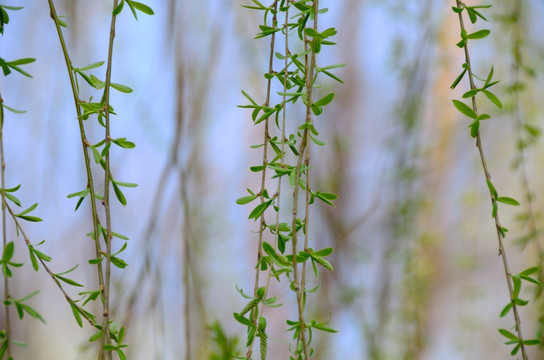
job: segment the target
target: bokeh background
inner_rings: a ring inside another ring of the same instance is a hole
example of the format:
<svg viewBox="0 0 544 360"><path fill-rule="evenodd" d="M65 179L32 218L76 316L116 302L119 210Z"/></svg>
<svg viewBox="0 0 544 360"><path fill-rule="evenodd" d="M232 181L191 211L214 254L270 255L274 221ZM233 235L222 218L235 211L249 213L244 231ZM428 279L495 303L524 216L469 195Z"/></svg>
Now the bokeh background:
<svg viewBox="0 0 544 360"><path fill-rule="evenodd" d="M320 5L330 10L320 18L321 28L337 27L336 46L325 47L317 60L322 65L346 63L334 72L345 84L323 79L323 88L337 93L334 101L315 122L326 147L313 150L313 188L339 194L335 209L319 204L313 206L311 225L313 248L333 247L334 273L322 273L320 292L309 297L309 313L322 322L328 318L338 334L315 335L316 359L510 359L510 349L496 329L512 327L513 317L498 317L509 298L498 248L487 187L467 122L450 103L469 87L465 78L454 91L448 89L461 70L463 51L454 45L459 39L458 17L451 11L452 1L321 0ZM262 150L249 148L260 141L262 128L252 125L249 111L236 107L246 103L241 88L263 103L269 43L267 38L254 40L262 14L242 8L240 1L210 0L200 1L148 0L156 15L140 15L136 22L126 7L117 22L112 80L134 88L132 95L113 92L111 102L117 114L112 125L113 137L126 137L137 144L136 149L112 151L112 170L117 180L138 183L139 187L125 190L128 206L114 205L113 229L131 238L122 257L131 265L114 273L113 317L127 326L128 359L209 359L212 353L220 354L210 325L220 326L229 338L239 337L238 348L243 352L244 328L231 317L246 304L234 286L252 293L258 224L247 220L251 207L234 204L251 187L258 188L259 176L248 169L259 162ZM86 262L94 256L88 201L75 213L76 201L65 196L86 187L76 116L63 57L46 1L5 1L5 5L24 5L24 10L12 12L0 44L0 56L6 60L33 56L37 61L25 67L33 80L15 73L0 80L1 95L6 105L28 111L21 116L7 112L4 126L7 187L21 185L18 196L26 207L38 201L36 213L45 221L23 225L33 244L45 240L42 250L54 258L50 267L58 273L80 263L72 277L92 291L96 286L94 268ZM469 29L491 28L491 37L470 43L474 70L484 78L493 64L498 85L493 88L505 106L501 111L482 97L478 106L494 118L481 124L482 140L494 182L501 195L514 197L523 203L520 207L500 206L501 221L509 230L506 242L512 273L539 265L541 215L543 203L542 88L544 48L543 1L499 0L487 12L490 23L479 22ZM39 288L40 294L29 301L47 320L46 326L27 316L20 322L12 312L14 338L29 344L15 350L16 359L93 359L95 348L86 341L93 331L89 326L78 327L65 300L44 271L33 273L23 241L9 224L8 234L17 242L15 257L26 265L15 271L10 290L17 299ZM74 65L80 67L106 59L111 7L110 1L55 1L69 28L63 29ZM285 318L294 316L293 295L284 284L272 290L286 306L269 310L269 359L286 359L289 340ZM535 337L543 313L542 303L534 301L535 287L527 286L522 295L532 303L521 311L525 337ZM91 119L86 127L91 142L98 142L104 133ZM532 348L531 359L544 359L543 349ZM82 85L82 98L101 97ZM518 221L531 212L535 222ZM104 67L92 72L104 79ZM67 290L76 298L80 288Z"/></svg>

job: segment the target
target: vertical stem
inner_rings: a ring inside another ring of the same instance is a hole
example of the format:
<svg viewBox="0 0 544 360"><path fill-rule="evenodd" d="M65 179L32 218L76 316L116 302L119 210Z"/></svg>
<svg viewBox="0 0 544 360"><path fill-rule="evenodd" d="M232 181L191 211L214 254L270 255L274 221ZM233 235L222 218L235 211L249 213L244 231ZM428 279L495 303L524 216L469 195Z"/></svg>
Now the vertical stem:
<svg viewBox="0 0 544 360"><path fill-rule="evenodd" d="M87 180L87 187L89 190L90 202L93 221L93 228L95 248L95 258L101 258L101 250L99 238L99 221L96 204L96 199L89 155L87 148L90 144L87 140L83 123L82 114L78 92L74 77L73 68L58 20L58 16L54 5L53 0L48 0L52 19L55 25L65 60L72 91L75 106L77 115L86 172ZM97 272L99 287L102 292L104 292L104 277L101 263L97 263ZM103 359L103 348L104 336L101 337L101 348L99 352L99 359ZM103 308L104 312L106 308L104 304ZM106 329L102 330L106 332L110 330Z"/></svg>
<svg viewBox="0 0 544 360"><path fill-rule="evenodd" d="M499 220L498 211L496 211L494 217L498 242L499 248L499 254L502 259L511 302L515 320L517 333L520 340L520 346L522 353L523 360L529 360L523 342L523 338L521 326L521 322L516 304L514 301L514 294L511 276L507 259L503 243L502 227ZM483 170L487 181L491 182L491 176L488 170L481 140L480 132L478 131L476 138L476 144L480 157ZM470 58L469 54L468 43L464 47L465 56L471 89L476 89L474 81ZM475 113L478 115L476 100L475 95L472 98L472 107ZM465 30L462 13L458 13L461 30ZM492 206L495 206L496 200L490 189ZM462 3L460 0L456 0L457 7L462 7Z"/></svg>
<svg viewBox="0 0 544 360"><path fill-rule="evenodd" d="M109 312L110 290L111 268L111 243L112 237L110 199L110 182L111 178L110 161L111 140L110 129L110 114L109 110L112 63L113 45L115 34L116 15L112 14L108 50L107 66L106 70L105 87L103 97L105 124L105 146L108 150L105 155L105 167L104 194L103 203L105 211L106 221L106 265L105 284L103 292L104 301L103 322L103 332L102 341L106 344L111 344L109 329ZM113 0L113 10L118 6L118 0ZM108 359L112 359L112 353L107 351Z"/></svg>
<svg viewBox="0 0 544 360"><path fill-rule="evenodd" d="M0 158L1 164L0 173L2 193L2 238L3 250L5 251L7 245L6 224L6 209L5 186L5 162L4 153L3 130L4 117L3 100L0 93ZM4 304L5 330L5 334L6 336L4 340L7 344L6 353L7 358L11 358L10 336L11 332L9 312L9 306ZM4 300L6 300L10 297L9 288L9 281L8 276L4 275Z"/></svg>
<svg viewBox="0 0 544 360"><path fill-rule="evenodd" d="M269 120L267 117L264 121L263 158L262 163L263 167L261 179L260 200L260 204L264 203L264 193L266 189L266 167L268 164L268 143L270 138L269 133ZM257 292L259 288L260 268L260 263L263 253L262 247L264 231L266 226L264 212L260 218L257 263L258 265L255 272L254 291L254 296L257 297ZM273 69L273 61L275 45L275 33L271 34L269 60L268 73L272 73ZM270 102L271 85L272 79L268 79L266 95L265 106L269 106ZM254 338L249 345L246 356L250 358L252 353ZM275 27L277 22L276 10L274 13L272 20L272 26ZM254 310L252 320L256 324L258 312ZM275 10L277 9L277 0L275 0L271 7Z"/></svg>

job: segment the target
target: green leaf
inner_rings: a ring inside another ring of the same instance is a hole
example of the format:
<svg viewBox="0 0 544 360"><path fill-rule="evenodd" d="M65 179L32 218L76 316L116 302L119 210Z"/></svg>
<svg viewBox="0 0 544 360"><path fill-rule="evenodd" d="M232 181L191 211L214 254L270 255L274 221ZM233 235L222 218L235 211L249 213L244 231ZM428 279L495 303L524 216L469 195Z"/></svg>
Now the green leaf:
<svg viewBox="0 0 544 360"><path fill-rule="evenodd" d="M319 32L318 32L312 28L305 28L304 31L307 36L314 37L318 37L320 36Z"/></svg>
<svg viewBox="0 0 544 360"><path fill-rule="evenodd" d="M89 338L88 342L93 342L101 338L102 336L102 331L99 331L95 333Z"/></svg>
<svg viewBox="0 0 544 360"><path fill-rule="evenodd" d="M509 339L513 341L519 342L517 341L521 340L515 335L509 331L505 329L499 329L497 330L501 333L500 334Z"/></svg>
<svg viewBox="0 0 544 360"><path fill-rule="evenodd" d="M67 195L67 198L78 197L79 197L83 198L87 196L89 192L89 191L88 187L87 189Z"/></svg>
<svg viewBox="0 0 544 360"><path fill-rule="evenodd" d="M34 210L38 205L38 203L37 203L33 204L33 205L22 212L18 214L19 216L24 215Z"/></svg>
<svg viewBox="0 0 544 360"><path fill-rule="evenodd" d="M331 255L334 251L334 249L330 247L329 248L325 248L315 252L312 253L315 255L319 255L317 256L325 257Z"/></svg>
<svg viewBox="0 0 544 360"><path fill-rule="evenodd" d="M105 87L105 82L102 81L95 76L91 74L90 77L92 83L91 85L97 89L101 89Z"/></svg>
<svg viewBox="0 0 544 360"><path fill-rule="evenodd" d="M260 204L255 208L253 210L250 214L249 217L249 219L258 219L265 211L270 205L272 203L272 199L267 201Z"/></svg>
<svg viewBox="0 0 544 360"><path fill-rule="evenodd" d="M477 31L473 33L467 35L467 38L470 39L474 40L475 39L482 39L486 37L490 34L490 30L486 29L482 29L484 30Z"/></svg>
<svg viewBox="0 0 544 360"><path fill-rule="evenodd" d="M244 325L251 328L256 326L249 320L243 316L238 313L233 313L234 318L239 322Z"/></svg>
<svg viewBox="0 0 544 360"><path fill-rule="evenodd" d="M318 192L314 195L318 198L328 204L332 206L334 206L334 205L331 201L331 200L335 200L339 197L335 194Z"/></svg>
<svg viewBox="0 0 544 360"><path fill-rule="evenodd" d="M27 112L26 110L18 110L8 106L2 103L2 106L8 110L14 113L19 114L23 114Z"/></svg>
<svg viewBox="0 0 544 360"><path fill-rule="evenodd" d="M74 305L71 301L70 304L74 317L80 328L82 328L83 324L82 322L81 315L76 305Z"/></svg>
<svg viewBox="0 0 544 360"><path fill-rule="evenodd" d="M500 317L503 317L507 315L509 311L513 308L513 304L511 301L509 304L504 307L500 314Z"/></svg>
<svg viewBox="0 0 544 360"><path fill-rule="evenodd" d="M93 154L94 160L96 164L100 163L100 162L102 158L100 153L95 147L91 146L89 146L91 149Z"/></svg>
<svg viewBox="0 0 544 360"><path fill-rule="evenodd" d="M508 197L501 197L497 198L497 201L505 204L515 206L519 206L520 204L518 201L512 198Z"/></svg>
<svg viewBox="0 0 544 360"><path fill-rule="evenodd" d="M39 266L36 257L30 247L29 248L29 254L31 261L33 269L37 272L39 270Z"/></svg>
<svg viewBox="0 0 544 360"><path fill-rule="evenodd" d="M130 5L141 12L148 15L154 15L154 11L148 6L142 3L130 0L131 1L127 1L129 4Z"/></svg>
<svg viewBox="0 0 544 360"><path fill-rule="evenodd" d="M330 93L319 100L313 103L313 105L320 107L328 105L334 99L335 93Z"/></svg>
<svg viewBox="0 0 544 360"><path fill-rule="evenodd" d="M114 182L112 182L112 185L114 189L115 194L119 202L124 206L125 206L128 204L124 195L117 184Z"/></svg>
<svg viewBox="0 0 544 360"><path fill-rule="evenodd" d="M116 15L120 14L123 8L124 4L124 2L126 1L122 0L121 1L114 9L112 13L112 15Z"/></svg>
<svg viewBox="0 0 544 360"><path fill-rule="evenodd" d="M476 96L477 92L478 94L479 89L472 89L466 92L462 95L462 98L470 98Z"/></svg>
<svg viewBox="0 0 544 360"><path fill-rule="evenodd" d="M44 221L41 218L33 216L21 215L14 215L17 217L27 221L34 222L39 222Z"/></svg>
<svg viewBox="0 0 544 360"><path fill-rule="evenodd" d="M131 188L138 187L138 184L134 183L122 182L111 179L116 185L123 187L127 187Z"/></svg>
<svg viewBox="0 0 544 360"><path fill-rule="evenodd" d="M498 194L494 186L491 182L490 180L486 180L488 187L493 197L496 198L498 197Z"/></svg>
<svg viewBox="0 0 544 360"><path fill-rule="evenodd" d="M126 93L131 93L133 90L129 87L121 84L115 83L111 82L113 83L110 83L110 86L115 89L121 92Z"/></svg>
<svg viewBox="0 0 544 360"><path fill-rule="evenodd" d="M48 262L52 260L52 258L51 257L36 249L30 245L29 244L29 248L36 256L46 262Z"/></svg>
<svg viewBox="0 0 544 360"><path fill-rule="evenodd" d="M101 66L105 63L104 61L100 61L100 62L93 63L84 67L80 68L79 68L76 70L83 71L90 70L96 68L97 68ZM123 1L124 3L124 0Z"/></svg>
<svg viewBox="0 0 544 360"><path fill-rule="evenodd" d="M111 263L115 266L121 269L123 269L127 267L129 265L124 260L114 256L111 256L110 259Z"/></svg>
<svg viewBox="0 0 544 360"><path fill-rule="evenodd" d="M539 267L532 267L530 268L529 268L520 273L519 274L519 275L523 275L528 276L533 274L537 272L538 272Z"/></svg>
<svg viewBox="0 0 544 360"><path fill-rule="evenodd" d="M476 138L479 132L480 121L479 120L475 120L470 126L471 132L470 132L472 137L475 138Z"/></svg>
<svg viewBox="0 0 544 360"><path fill-rule="evenodd" d="M483 89L481 91L490 101L494 103L497 107L502 109L503 106L500 100L494 94L487 90Z"/></svg>
<svg viewBox="0 0 544 360"><path fill-rule="evenodd" d="M236 203L240 205L246 204L256 199L258 197L256 196L244 196L246 197L242 197L236 200Z"/></svg>
<svg viewBox="0 0 544 360"><path fill-rule="evenodd" d="M462 102L457 100L452 100L453 104L457 109L460 112L466 116L473 119L477 119L477 116L473 109L469 107L469 106Z"/></svg>
<svg viewBox="0 0 544 360"><path fill-rule="evenodd" d="M6 198L10 200L14 203L19 206L21 206L20 200L18 198L11 194L6 192L5 194Z"/></svg>
<svg viewBox="0 0 544 360"><path fill-rule="evenodd" d="M514 288L513 291L513 295L514 299L518 298L521 288L521 280L519 276L520 275L511 275L511 277L513 281Z"/></svg>
<svg viewBox="0 0 544 360"><path fill-rule="evenodd" d="M466 67L461 73L454 81L450 87L450 89L454 89L462 79L467 71Z"/></svg>
<svg viewBox="0 0 544 360"><path fill-rule="evenodd" d="M78 287L82 287L84 286L71 279L55 274L54 273L54 277L70 285Z"/></svg>
<svg viewBox="0 0 544 360"><path fill-rule="evenodd" d="M2 262L7 263L10 261L13 256L14 250L14 244L13 242L9 242L4 249L2 257Z"/></svg>

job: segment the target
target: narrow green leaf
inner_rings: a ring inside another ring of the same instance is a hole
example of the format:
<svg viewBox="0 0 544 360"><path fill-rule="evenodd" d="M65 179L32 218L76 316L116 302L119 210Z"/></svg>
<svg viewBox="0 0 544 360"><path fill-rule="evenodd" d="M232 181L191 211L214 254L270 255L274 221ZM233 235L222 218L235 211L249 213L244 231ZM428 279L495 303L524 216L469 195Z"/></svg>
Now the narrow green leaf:
<svg viewBox="0 0 544 360"><path fill-rule="evenodd" d="M520 275L511 275L511 277L513 281L514 288L513 291L513 295L514 299L518 298L521 288L521 280L519 276Z"/></svg>
<svg viewBox="0 0 544 360"><path fill-rule="evenodd" d="M503 317L507 315L509 311L513 308L513 304L511 301L509 304L504 307L500 314L500 317Z"/></svg>
<svg viewBox="0 0 544 360"><path fill-rule="evenodd" d="M500 334L509 339L516 342L520 340L518 337L509 331L505 329L499 329L497 330L501 333Z"/></svg>
<svg viewBox="0 0 544 360"><path fill-rule="evenodd" d="M21 206L20 200L18 198L11 194L6 192L5 194L6 198L10 200L14 203L19 206Z"/></svg>
<svg viewBox="0 0 544 360"><path fill-rule="evenodd" d="M83 71L90 70L96 68L97 68L103 65L104 63L104 61L100 61L100 62L93 63L84 67L80 68L79 68L76 70ZM125 0L121 1L124 2L124 1Z"/></svg>
<svg viewBox="0 0 544 360"><path fill-rule="evenodd" d="M515 206L519 206L520 204L518 201L512 198L508 197L501 197L497 198L497 201L505 204Z"/></svg>
<svg viewBox="0 0 544 360"><path fill-rule="evenodd" d="M41 218L33 216L21 215L14 215L17 217L27 221L34 222L39 222L44 221Z"/></svg>
<svg viewBox="0 0 544 360"><path fill-rule="evenodd" d="M78 287L82 287L84 286L71 279L61 276L54 274L55 278L64 282L70 285Z"/></svg>
<svg viewBox="0 0 544 360"><path fill-rule="evenodd" d="M120 14L124 6L124 0L121 0L121 1L115 8L112 13L112 15L116 15L115 16Z"/></svg>
<svg viewBox="0 0 544 360"><path fill-rule="evenodd" d="M461 73L454 81L450 87L450 89L454 89L462 79L467 71L466 67Z"/></svg>
<svg viewBox="0 0 544 360"><path fill-rule="evenodd" d="M489 91L484 89L481 90L481 91L490 101L494 103L497 107L502 109L503 106L501 102L496 95L495 95Z"/></svg>
<svg viewBox="0 0 544 360"><path fill-rule="evenodd" d="M29 249L37 256L44 261L47 262L51 261L52 259L51 257L36 249L31 246L29 246Z"/></svg>
<svg viewBox="0 0 544 360"><path fill-rule="evenodd" d="M117 184L114 182L112 182L112 185L114 189L115 194L119 202L124 206L125 206L128 204L124 195Z"/></svg>
<svg viewBox="0 0 544 360"><path fill-rule="evenodd" d="M270 205L272 202L272 200L270 200L260 204L250 213L249 218L250 219L258 219L265 211Z"/></svg>
<svg viewBox="0 0 544 360"><path fill-rule="evenodd" d="M39 269L38 263L36 257L30 247L29 248L29 254L31 261L32 266L35 271L37 272Z"/></svg>
<svg viewBox="0 0 544 360"><path fill-rule="evenodd" d="M313 105L320 107L328 105L334 99L335 93L330 93L319 100L313 103Z"/></svg>
<svg viewBox="0 0 544 360"><path fill-rule="evenodd" d="M130 5L141 12L148 15L154 15L154 11L148 6L142 3L134 1L130 0L132 1L129 1Z"/></svg>
<svg viewBox="0 0 544 360"><path fill-rule="evenodd" d="M466 116L473 119L477 119L477 116L473 109L469 107L469 106L462 102L457 100L452 100L453 104L457 109L460 112Z"/></svg>
<svg viewBox="0 0 544 360"><path fill-rule="evenodd" d="M27 112L26 110L18 110L8 106L2 103L2 106L6 109L14 113L19 114L23 114Z"/></svg>
<svg viewBox="0 0 544 360"><path fill-rule="evenodd" d="M76 321L80 328L82 328L83 324L82 322L81 315L79 312L77 306L72 303L70 303L70 304L74 318L76 319Z"/></svg>
<svg viewBox="0 0 544 360"><path fill-rule="evenodd" d="M473 33L467 35L467 38L470 39L474 40L475 39L482 39L486 37L490 34L490 30L486 29L482 29L484 30L477 31Z"/></svg>
<svg viewBox="0 0 544 360"><path fill-rule="evenodd" d="M329 248L325 248L318 251L313 252L314 255L319 255L317 256L325 257L331 255L334 251L334 249L330 247Z"/></svg>
<svg viewBox="0 0 544 360"><path fill-rule="evenodd" d="M131 188L138 187L138 184L134 183L122 182L111 179L116 185L123 187L127 187Z"/></svg>
<svg viewBox="0 0 544 360"><path fill-rule="evenodd" d="M527 269L520 273L519 275L523 275L528 276L533 274L537 272L539 268L535 266Z"/></svg>
<svg viewBox="0 0 544 360"><path fill-rule="evenodd" d="M121 84L115 83L111 82L113 83L110 83L110 86L115 89L121 92L126 93L131 93L133 90L129 87Z"/></svg>
<svg viewBox="0 0 544 360"><path fill-rule="evenodd" d="M35 209L38 205L38 203L37 203L33 204L33 205L17 215L20 215L18 216L25 215L28 213L29 213Z"/></svg>
<svg viewBox="0 0 544 360"><path fill-rule="evenodd" d="M244 196L246 197L242 197L236 200L236 203L240 205L246 204L256 199L258 197L256 196Z"/></svg>
<svg viewBox="0 0 544 360"><path fill-rule="evenodd" d="M111 256L110 259L111 263L115 266L121 269L123 269L127 267L129 265L124 260L114 256Z"/></svg>
<svg viewBox="0 0 544 360"><path fill-rule="evenodd" d="M8 263L11 259L13 257L14 249L14 244L13 242L9 242L4 249L2 257L2 261L5 263Z"/></svg>

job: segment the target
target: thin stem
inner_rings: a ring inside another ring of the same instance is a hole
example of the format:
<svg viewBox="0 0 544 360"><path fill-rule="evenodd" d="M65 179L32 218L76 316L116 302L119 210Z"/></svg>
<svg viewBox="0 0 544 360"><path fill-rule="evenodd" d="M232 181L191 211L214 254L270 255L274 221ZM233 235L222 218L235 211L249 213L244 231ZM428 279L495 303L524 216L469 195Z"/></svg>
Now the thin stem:
<svg viewBox="0 0 544 360"><path fill-rule="evenodd" d="M513 85L515 88L514 113L518 144L518 156L519 160L522 190L526 201L526 209L528 216L529 234L534 237L534 246L537 252L539 263L543 263L544 255L541 243L541 238L538 233L533 206L533 197L531 193L528 175L527 173L525 155L525 146L523 142L522 130L524 125L521 102L521 86L520 73L523 66L523 60L521 47L522 39L519 22L522 15L522 9L523 1L517 0L514 3L512 17L516 19L512 35L513 53L514 60L513 69ZM540 266L539 276L538 280L542 281L544 277L544 268Z"/></svg>
<svg viewBox="0 0 544 360"><path fill-rule="evenodd" d="M103 294L104 301L103 310L103 331L101 343L111 344L109 333L109 311L110 291L111 269L111 242L112 238L110 202L110 181L111 177L110 162L111 139L110 130L110 114L109 110L112 63L113 46L115 35L116 14L112 14L108 50L107 66L106 70L105 87L103 97L105 124L105 146L108 150L105 155L104 194L103 203L105 211L106 221L106 267L105 284ZM114 0L113 5L114 10L118 4L118 0ZM112 353L110 350L107 354L109 360L112 358Z"/></svg>
<svg viewBox="0 0 544 360"><path fill-rule="evenodd" d="M2 194L2 239L4 252L7 245L6 224L6 208L7 204L5 194L5 165L4 151L3 128L4 119L3 102L2 97L0 93L0 157L1 165L0 171ZM10 337L11 331L9 311L9 306L5 305L4 307L5 335L6 336L4 340L7 344L6 349L6 353L7 359L11 357ZM10 297L8 276L4 274L4 300L6 300Z"/></svg>
<svg viewBox="0 0 544 360"><path fill-rule="evenodd" d="M511 302L515 320L517 333L520 340L519 345L521 349L523 359L528 360L528 358L523 341L521 322L516 304L514 301L514 292L507 258L503 243L502 227L499 220L498 211L496 211L494 217L499 248L499 254L502 259ZM488 170L481 140L480 132L478 131L476 138L476 144L480 157L482 166L487 182L491 182L491 176ZM471 89L476 89L474 81L470 58L469 54L468 43L464 47L465 56ZM475 95L472 98L472 107L475 113L478 115L476 100ZM458 15L461 29L463 32L465 29L461 11ZM490 191L492 206L496 206L496 199L490 189ZM462 3L460 0L456 0L457 7L462 7Z"/></svg>
<svg viewBox="0 0 544 360"><path fill-rule="evenodd" d="M96 204L96 198L93 181L89 156L87 147L91 145L86 138L79 97L77 87L75 81L73 68L58 20L58 16L54 5L53 0L48 0L52 19L55 25L63 53L70 82L75 106L78 119L81 140L87 179L87 187L89 191L93 223L93 227L95 248L95 258L101 258L101 249L99 239L99 221ZM97 273L99 286L103 296L105 287L104 282L104 276L101 263L97 263ZM103 345L103 338L102 336L100 355L102 353ZM102 331L109 332L109 326L106 326ZM106 310L105 304L102 310ZM102 355L98 358L102 360Z"/></svg>
<svg viewBox="0 0 544 360"><path fill-rule="evenodd" d="M77 309L78 313L82 316L88 321L90 325L96 328L97 326L96 322L70 297L64 289L62 285L41 257L37 257L38 260L62 293L67 301ZM6 202L6 208L11 216L14 222L17 229L21 234L25 242L28 247L33 248L33 247L25 232L14 213L8 204Z"/></svg>
<svg viewBox="0 0 544 360"><path fill-rule="evenodd" d="M268 143L270 138L269 133L269 120L267 117L264 121L264 137L263 156L262 163L263 167L261 179L260 200L261 205L265 202L264 194L266 190L266 168L268 164ZM263 254L262 246L264 231L266 227L264 212L260 217L259 234L257 260L258 265L255 272L254 291L254 296L257 297L257 292L259 288L260 268L260 264ZM269 63L268 72L272 74L273 68L273 62L275 43L275 32L271 36L270 44ZM265 106L269 106L270 102L271 85L272 79L268 79L266 95ZM246 357L251 358L253 347L255 337L254 337L248 347ZM251 320L256 324L258 315L258 311L255 311ZM276 26L277 18L275 11L272 19L272 26ZM272 6L273 10L277 10L277 0L275 0Z"/></svg>

